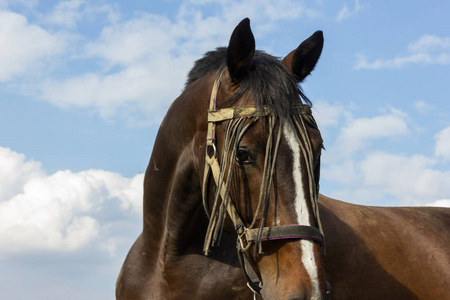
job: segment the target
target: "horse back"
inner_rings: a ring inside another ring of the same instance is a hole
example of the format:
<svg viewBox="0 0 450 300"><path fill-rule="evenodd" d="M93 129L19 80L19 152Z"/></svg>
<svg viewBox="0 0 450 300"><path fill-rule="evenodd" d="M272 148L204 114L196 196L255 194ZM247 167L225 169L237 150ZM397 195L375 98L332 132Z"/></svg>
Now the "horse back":
<svg viewBox="0 0 450 300"><path fill-rule="evenodd" d="M450 284L450 257L449 253L450 235L450 209L433 207L376 207L355 205L332 199L321 195L320 200L320 209L326 240L325 270L332 288L333 299L450 299L448 288Z"/></svg>

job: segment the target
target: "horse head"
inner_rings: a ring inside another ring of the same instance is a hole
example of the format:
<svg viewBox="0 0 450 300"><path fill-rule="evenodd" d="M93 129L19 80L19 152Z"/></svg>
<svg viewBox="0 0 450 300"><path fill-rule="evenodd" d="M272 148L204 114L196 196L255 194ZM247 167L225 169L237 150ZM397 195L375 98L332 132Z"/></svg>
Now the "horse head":
<svg viewBox="0 0 450 300"><path fill-rule="evenodd" d="M197 156L205 157L202 177L203 202L209 221L203 250L207 255L211 247L219 242L223 230L236 236L238 253L249 287L256 293L261 293L264 299L325 299L327 290L322 261L322 250L323 242L317 200L322 141L320 133L312 116L308 100L297 86L314 69L323 48L323 34L319 31L315 33L281 61L261 51L255 51L255 42L248 19L244 19L235 29L230 39L228 48L218 49L217 52L226 52L226 63L217 69L209 103L208 124L203 126L202 143Z"/></svg>

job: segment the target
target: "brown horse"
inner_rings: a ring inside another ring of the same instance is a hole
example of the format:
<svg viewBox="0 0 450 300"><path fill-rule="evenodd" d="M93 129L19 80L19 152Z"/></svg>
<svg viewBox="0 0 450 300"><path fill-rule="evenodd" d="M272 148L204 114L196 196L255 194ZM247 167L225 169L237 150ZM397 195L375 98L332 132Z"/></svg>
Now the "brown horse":
<svg viewBox="0 0 450 300"><path fill-rule="evenodd" d="M318 194L318 186L322 138L309 108L309 102L297 85L315 68L323 47L323 32L316 32L280 62L277 58L255 50L255 43L248 19L244 19L234 30L228 47L209 52L195 64L189 75L185 90L172 105L160 127L144 181L144 214L143 231L129 252L117 282L116 293L118 299L289 299L336 299L450 299L450 267L449 244L450 210L441 208L388 208L359 206L331 199Z"/></svg>

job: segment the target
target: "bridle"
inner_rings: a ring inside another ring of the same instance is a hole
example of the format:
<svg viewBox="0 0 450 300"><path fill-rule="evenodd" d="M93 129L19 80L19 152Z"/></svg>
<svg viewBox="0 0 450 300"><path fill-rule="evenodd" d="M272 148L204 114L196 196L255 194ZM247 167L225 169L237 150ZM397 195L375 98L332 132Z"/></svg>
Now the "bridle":
<svg viewBox="0 0 450 300"><path fill-rule="evenodd" d="M261 227L253 228L257 215L250 226L246 226L230 196L230 188L232 173L232 160L227 170L226 162L236 157L237 146L248 128L262 117L269 117L269 130L275 126L274 113L267 105L260 109L255 106L236 107L217 109L216 105L218 92L224 71L222 69L217 76L212 89L208 114L208 124L206 144L205 166L202 190L204 208L210 220L205 239L203 252L208 255L210 246L219 240L226 214L230 217L237 235L237 248L239 260L249 287L255 294L259 294L262 287L262 281L257 268L256 262L250 257L248 249L254 244L261 254L261 242L284 239L307 239L317 242L323 247L324 239L320 221L317 201L318 195L318 186L314 179L314 170L312 170L312 150L310 141L305 129L304 117L309 124L315 124L310 107L302 104L291 106L291 116L300 133L299 139L303 139L302 151L307 160L311 200L315 220L318 228L299 224L279 226L263 227L265 222L261 221ZM281 133L280 129L276 138L272 139L272 130L270 130L269 139L266 149L264 175L266 186L261 188L260 201L258 205L257 212L262 202L267 199L272 179ZM222 164L219 163L216 144L216 122L228 121L222 155ZM216 187L214 204L211 211L208 204L208 187L210 174L212 174ZM234 143L231 147L231 152L226 148L230 142ZM228 171L228 179L223 175Z"/></svg>

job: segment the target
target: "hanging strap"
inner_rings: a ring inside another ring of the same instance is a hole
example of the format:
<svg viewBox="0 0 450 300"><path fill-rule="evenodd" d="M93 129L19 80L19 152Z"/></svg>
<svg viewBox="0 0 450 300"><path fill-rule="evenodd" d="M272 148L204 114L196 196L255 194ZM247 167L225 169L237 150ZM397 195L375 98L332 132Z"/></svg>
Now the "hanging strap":
<svg viewBox="0 0 450 300"><path fill-rule="evenodd" d="M248 257L249 253L248 251L249 246L242 248L242 242L238 237L237 244L237 255L246 280L247 282L247 286L252 290L254 294L260 294L262 287L262 280L259 275L256 264L252 263L254 261Z"/></svg>

